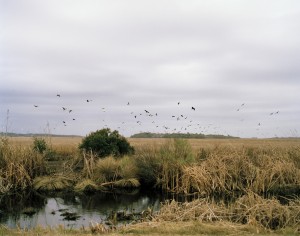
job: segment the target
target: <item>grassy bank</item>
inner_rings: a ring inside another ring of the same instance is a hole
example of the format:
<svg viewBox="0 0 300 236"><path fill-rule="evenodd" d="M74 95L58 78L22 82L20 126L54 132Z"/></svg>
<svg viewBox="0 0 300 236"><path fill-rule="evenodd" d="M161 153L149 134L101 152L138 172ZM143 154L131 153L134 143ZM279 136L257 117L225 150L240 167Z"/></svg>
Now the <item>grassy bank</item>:
<svg viewBox="0 0 300 236"><path fill-rule="evenodd" d="M78 138L62 140L58 137L47 140L48 145L43 152L35 150L29 140L23 139L23 143L18 139L0 139L0 193L33 188L44 191L55 191L64 189L82 191L102 190L106 188L133 188L143 186L159 189L166 192L180 194L198 194L199 196L228 195L250 191L262 195L273 193L287 194L299 193L300 187L300 140L202 140L183 140L179 139L169 140L130 140L137 150L134 155L117 158L111 156L104 158L99 158L92 152L85 153L79 151L78 146L79 142Z"/></svg>

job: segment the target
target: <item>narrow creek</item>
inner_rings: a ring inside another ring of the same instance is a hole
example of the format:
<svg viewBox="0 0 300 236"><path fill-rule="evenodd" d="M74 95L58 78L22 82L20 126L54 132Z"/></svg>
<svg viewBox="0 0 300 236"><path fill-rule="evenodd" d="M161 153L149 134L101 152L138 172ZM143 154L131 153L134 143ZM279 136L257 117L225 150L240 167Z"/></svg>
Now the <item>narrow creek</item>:
<svg viewBox="0 0 300 236"><path fill-rule="evenodd" d="M147 211L156 212L160 210L160 203L166 199L163 195L157 192L153 192L136 190L132 192L112 193L97 193L88 195L84 194L66 193L58 193L51 195L43 195L35 193L26 193L0 197L0 224L10 228L14 228L29 229L37 226L48 227L56 227L61 225L67 228L72 228L76 229L89 227L91 223L102 223L107 225L114 224L125 224L140 220L141 216Z"/></svg>

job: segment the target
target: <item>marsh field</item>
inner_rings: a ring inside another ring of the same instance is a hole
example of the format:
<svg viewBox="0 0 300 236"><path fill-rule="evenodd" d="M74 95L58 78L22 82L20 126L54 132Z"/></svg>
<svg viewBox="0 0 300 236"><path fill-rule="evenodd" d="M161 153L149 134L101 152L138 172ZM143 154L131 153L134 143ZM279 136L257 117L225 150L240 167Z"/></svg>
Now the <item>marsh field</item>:
<svg viewBox="0 0 300 236"><path fill-rule="evenodd" d="M115 235L121 234L148 235L170 234L174 235L219 234L277 234L298 235L300 227L300 139L191 139L187 140L175 139L127 139L135 149L134 155L119 158L109 157L100 159L91 152L83 153L77 148L83 138L77 137L41 137L47 143L47 150L40 152L33 149L33 137L10 137L0 139L0 201L5 198L14 199L23 192L33 192L43 195L51 195L63 192L73 192L81 196L85 194L93 195L103 192L124 192L129 193L137 189L146 189L170 196L161 203L159 210L154 212L151 208L139 213L139 218L129 212L116 212L109 225L103 222L92 222L88 227L76 230L64 228L58 225L56 229L42 226L31 229L12 229L4 225L0 227L0 235L20 235L25 232L34 235L44 234L48 235L85 234L105 233ZM116 223L126 216L130 222L128 225ZM0 209L0 217L4 214L6 209ZM76 216L69 220L76 224Z"/></svg>

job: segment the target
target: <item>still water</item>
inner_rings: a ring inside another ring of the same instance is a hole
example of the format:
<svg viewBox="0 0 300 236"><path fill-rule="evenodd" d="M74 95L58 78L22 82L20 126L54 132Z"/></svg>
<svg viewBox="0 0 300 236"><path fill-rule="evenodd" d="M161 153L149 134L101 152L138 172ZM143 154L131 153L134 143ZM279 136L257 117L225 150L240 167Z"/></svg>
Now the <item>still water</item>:
<svg viewBox="0 0 300 236"><path fill-rule="evenodd" d="M92 223L101 223L108 224L111 216L116 213L121 212L124 214L139 215L143 212L150 209L154 212L158 211L160 207L160 203L166 199L162 194L153 192L136 190L136 191L124 193L97 193L88 195L84 194L64 193L60 193L52 195L44 195L36 193L26 193L2 197L0 195L0 224L4 225L10 228L33 228L37 226L48 227L55 227L62 225L67 228L86 228Z"/></svg>

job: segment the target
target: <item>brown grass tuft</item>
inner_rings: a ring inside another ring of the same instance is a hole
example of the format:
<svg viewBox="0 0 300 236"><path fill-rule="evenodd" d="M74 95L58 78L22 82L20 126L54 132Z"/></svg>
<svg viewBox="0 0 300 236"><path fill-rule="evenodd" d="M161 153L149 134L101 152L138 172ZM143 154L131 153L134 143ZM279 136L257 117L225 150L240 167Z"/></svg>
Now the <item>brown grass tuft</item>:
<svg viewBox="0 0 300 236"><path fill-rule="evenodd" d="M67 190L72 188L74 184L74 179L71 177L64 176L60 175L53 175L51 176L47 176L39 177L35 178L33 184L33 188L38 191L43 191L47 192L56 191Z"/></svg>

